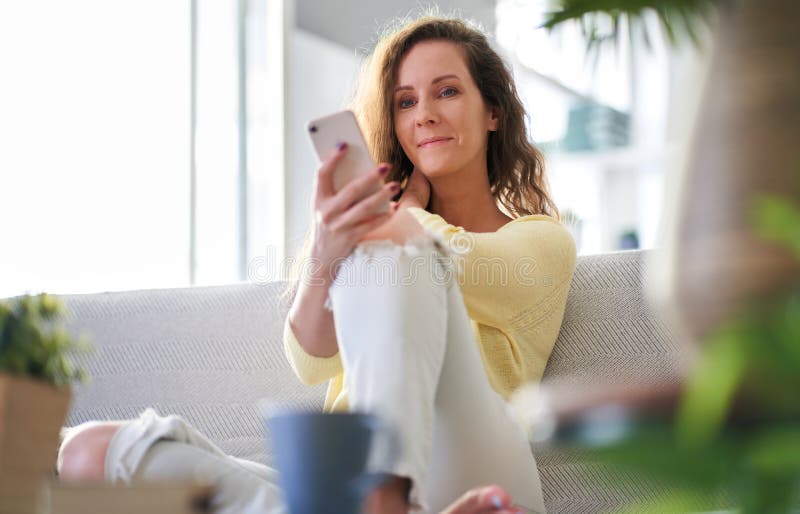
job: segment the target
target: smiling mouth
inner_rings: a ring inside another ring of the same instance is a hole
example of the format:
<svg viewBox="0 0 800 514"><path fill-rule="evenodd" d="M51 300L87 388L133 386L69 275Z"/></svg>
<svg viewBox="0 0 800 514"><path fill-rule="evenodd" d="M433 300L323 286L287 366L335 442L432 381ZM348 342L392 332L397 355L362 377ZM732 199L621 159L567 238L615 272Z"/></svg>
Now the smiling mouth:
<svg viewBox="0 0 800 514"><path fill-rule="evenodd" d="M418 145L419 148L427 148L441 145L448 142L452 140L452 138L436 138L436 139L425 141Z"/></svg>

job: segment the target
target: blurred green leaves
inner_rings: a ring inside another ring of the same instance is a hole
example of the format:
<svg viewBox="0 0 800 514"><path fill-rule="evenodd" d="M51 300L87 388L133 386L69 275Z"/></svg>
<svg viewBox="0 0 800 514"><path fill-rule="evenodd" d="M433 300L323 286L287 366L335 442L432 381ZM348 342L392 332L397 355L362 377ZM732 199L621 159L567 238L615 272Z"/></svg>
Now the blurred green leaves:
<svg viewBox="0 0 800 514"><path fill-rule="evenodd" d="M729 327L723 327L714 334L704 350L699 356L694 371L687 381L684 399L678 412L677 427L677 438L682 444L692 446L706 444L718 434L726 419L731 403L743 376L747 362L747 350L740 337L742 328L736 325Z"/></svg>
<svg viewBox="0 0 800 514"><path fill-rule="evenodd" d="M85 339L74 340L58 323L65 313L65 308L62 302L54 296L43 293L36 296L27 295L7 301L0 301L0 372L41 380L57 387L67 386L74 381L85 381L88 377L85 371L74 367L69 357L72 352L89 352L91 347Z"/></svg>
<svg viewBox="0 0 800 514"><path fill-rule="evenodd" d="M592 450L601 461L652 478L661 485L661 493L627 507L624 513L679 513L734 508L742 514L794 512L800 501L800 284L788 283L786 288L770 297L754 299L714 331L699 351L695 365L687 381L673 424L654 421L639 424L630 436L611 445ZM755 196L751 219L760 237L790 247L800 262L800 206L779 196ZM615 477L609 487L624 485L624 479ZM709 505L709 496L718 501Z"/></svg>
<svg viewBox="0 0 800 514"><path fill-rule="evenodd" d="M754 207L751 213L751 218L757 230L766 240L782 244L792 249L797 259L800 260L800 210L786 199L772 195L761 195L756 198Z"/></svg>
<svg viewBox="0 0 800 514"><path fill-rule="evenodd" d="M697 47L701 46L701 36L703 28L710 25L716 7L723 0L558 0L556 9L548 14L543 27L551 30L558 26L567 22L575 22L579 24L586 40L588 49L597 48L601 43L612 42L617 46L622 32L626 26L628 35L633 42L637 33L641 34L646 46L650 48L652 37L649 33L646 21L647 15L650 11L656 16L670 45L677 46L687 38Z"/></svg>

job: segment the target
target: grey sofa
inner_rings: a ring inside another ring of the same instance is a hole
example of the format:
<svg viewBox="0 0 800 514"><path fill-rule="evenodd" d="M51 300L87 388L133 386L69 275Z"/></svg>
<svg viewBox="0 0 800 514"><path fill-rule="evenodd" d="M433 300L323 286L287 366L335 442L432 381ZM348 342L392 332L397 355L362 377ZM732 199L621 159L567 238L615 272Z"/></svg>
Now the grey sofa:
<svg viewBox="0 0 800 514"><path fill-rule="evenodd" d="M322 408L325 385L309 388L299 383L285 360L282 345L282 329L289 303L279 298L285 282L239 285L122 292L64 296L69 312L69 332L88 335L96 350L81 361L93 378L89 384L78 387L68 420L70 426L92 419L129 419L152 405L159 413L179 413L231 455L271 464L272 458L265 442L266 434L259 413L259 401L308 409ZM649 251L630 251L579 257L569 296L563 325L545 374L545 380L569 381L580 389L611 376L644 377L677 381L686 353L666 324L648 304L640 286ZM540 470L548 512L608 512L648 492L634 484L611 489L603 481L607 466L578 451L534 446Z"/></svg>

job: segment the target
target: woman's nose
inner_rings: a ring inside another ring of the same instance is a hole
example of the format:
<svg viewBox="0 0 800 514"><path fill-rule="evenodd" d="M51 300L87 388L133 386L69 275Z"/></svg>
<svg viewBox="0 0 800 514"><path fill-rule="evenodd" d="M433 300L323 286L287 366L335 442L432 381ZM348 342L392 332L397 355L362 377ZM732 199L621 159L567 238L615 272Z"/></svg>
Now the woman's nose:
<svg viewBox="0 0 800 514"><path fill-rule="evenodd" d="M421 126L429 124L434 124L438 122L438 115L433 108L429 101L421 101L417 103L416 121L417 125Z"/></svg>

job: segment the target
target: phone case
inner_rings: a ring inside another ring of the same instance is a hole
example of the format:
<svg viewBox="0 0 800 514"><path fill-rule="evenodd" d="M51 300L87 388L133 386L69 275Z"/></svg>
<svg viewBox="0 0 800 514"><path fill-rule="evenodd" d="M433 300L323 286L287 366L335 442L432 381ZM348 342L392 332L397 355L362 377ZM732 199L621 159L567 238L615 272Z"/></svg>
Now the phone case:
<svg viewBox="0 0 800 514"><path fill-rule="evenodd" d="M333 187L337 192L347 184L358 177L371 172L376 166L371 157L354 115L351 111L345 110L309 122L307 127L310 138L317 155L321 162L328 160L338 151L338 143L347 142L348 148L344 157L339 163L333 174ZM376 180L375 185L358 198L358 201L382 188L380 182ZM390 205L388 201L375 212L385 212L389 209Z"/></svg>

